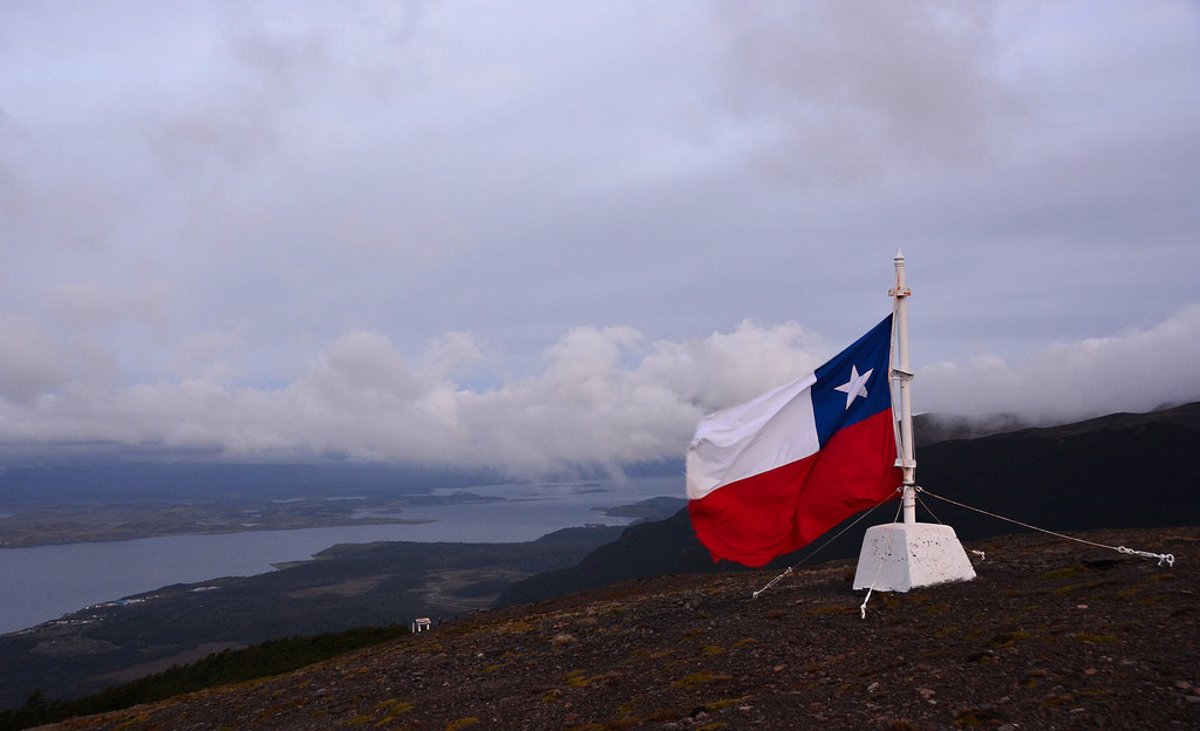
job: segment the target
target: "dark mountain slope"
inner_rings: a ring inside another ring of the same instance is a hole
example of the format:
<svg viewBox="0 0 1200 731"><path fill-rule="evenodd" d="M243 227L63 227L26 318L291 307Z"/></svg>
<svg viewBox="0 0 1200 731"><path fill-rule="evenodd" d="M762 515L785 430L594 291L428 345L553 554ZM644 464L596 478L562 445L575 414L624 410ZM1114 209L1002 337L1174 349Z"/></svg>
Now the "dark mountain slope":
<svg viewBox="0 0 1200 731"><path fill-rule="evenodd" d="M1053 530L1072 530L1200 524L1200 404L1192 404L1150 414L1116 414L1071 425L1030 429L966 441L950 441L932 445L918 453L918 483L931 491L974 506ZM989 535L1009 529L1006 524L927 498L927 502L941 520L951 524L965 537Z"/></svg>
<svg viewBox="0 0 1200 731"><path fill-rule="evenodd" d="M1116 414L1071 425L1027 429L979 438L943 441L918 450L918 483L937 494L1054 531L1200 524L1200 402L1149 414ZM731 564L715 565L693 534L685 509L667 520L630 527L617 542L598 548L576 566L534 576L513 584L501 594L498 604L526 602L640 577L739 569ZM951 524L964 541L1022 530L1016 526L924 496L923 500L941 521ZM820 560L857 555L864 527L892 520L897 505L890 502L819 552ZM828 539L823 538L808 547L774 562L773 567L788 566L805 559ZM927 511L919 510L920 521L935 521Z"/></svg>

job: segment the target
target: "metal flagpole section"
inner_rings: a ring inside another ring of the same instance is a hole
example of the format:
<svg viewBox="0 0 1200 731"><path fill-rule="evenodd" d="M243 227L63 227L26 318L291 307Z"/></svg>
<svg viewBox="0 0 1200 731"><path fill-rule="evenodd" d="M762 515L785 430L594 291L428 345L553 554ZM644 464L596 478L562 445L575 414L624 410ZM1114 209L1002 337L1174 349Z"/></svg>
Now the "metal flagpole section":
<svg viewBox="0 0 1200 731"><path fill-rule="evenodd" d="M905 592L915 588L956 581L967 581L975 578L975 572L952 527L948 525L917 522L915 514L915 463L910 384L913 377L909 364L907 318L907 300L911 293L906 284L904 254L898 250L894 258L897 285L889 293L894 301L895 357L889 377L900 386L900 444L897 462L902 469L902 502L903 522L872 526L865 532L853 586L854 590L881 591Z"/></svg>
<svg viewBox="0 0 1200 731"><path fill-rule="evenodd" d="M889 293L894 298L894 309L898 363L892 370L892 377L898 380L900 395L900 429L901 443L900 462L903 472L903 484L902 501L904 522L910 525L916 523L915 504L915 457L910 386L913 375L910 369L908 342L907 313L907 300L912 291L906 287L905 260L902 250L898 249L894 258L896 285Z"/></svg>

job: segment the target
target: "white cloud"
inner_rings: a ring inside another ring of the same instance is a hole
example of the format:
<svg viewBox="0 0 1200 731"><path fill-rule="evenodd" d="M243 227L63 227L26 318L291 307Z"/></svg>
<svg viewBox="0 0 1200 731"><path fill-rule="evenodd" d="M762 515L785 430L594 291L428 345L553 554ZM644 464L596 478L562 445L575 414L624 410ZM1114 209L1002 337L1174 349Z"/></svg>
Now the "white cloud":
<svg viewBox="0 0 1200 731"><path fill-rule="evenodd" d="M727 94L733 109L761 123L776 143L762 151L762 164L786 176L810 182L849 182L893 173L897 169L971 165L988 158L1008 120L1019 108L994 20L995 2L956 3L927 1L919 2L756 2L754 13L734 5L721 5L729 57Z"/></svg>
<svg viewBox="0 0 1200 731"><path fill-rule="evenodd" d="M453 365L475 363L482 351L467 334L453 333L437 340L411 365L384 335L356 330L331 341L291 383L275 389L237 387L221 381L219 368L174 382L118 386L100 381L90 392L64 382L55 345L45 334L23 341L35 345L23 358L6 357L0 364L10 398L0 414L0 441L11 443L92 442L218 453L232 459L287 459L329 456L493 467L524 474L553 472L575 465L604 465L616 470L629 463L681 456L699 418L708 411L736 403L815 368L834 352L826 340L794 322L770 327L744 322L734 331L683 342L650 342L629 327L575 328L546 350L542 374L486 389L467 389L452 379ZM921 369L913 389L918 410L974 414L1004 411L1043 421L1057 421L1200 399L1200 374L1190 366L1200 358L1200 305L1193 305L1155 326L1048 348L1020 364L985 355L963 363L940 363ZM203 334L195 346L223 352L235 343L226 334ZM8 318L9 336L25 323Z"/></svg>
<svg viewBox="0 0 1200 731"><path fill-rule="evenodd" d="M225 331L211 330L199 333L185 338L173 349L170 359L171 369L182 379L222 383L234 382L242 373L239 363L243 345L241 336L237 328Z"/></svg>
<svg viewBox="0 0 1200 731"><path fill-rule="evenodd" d="M169 298L163 283L141 282L138 286L118 289L93 280L63 282L50 287L45 295L45 303L49 318L61 327L76 331L96 331L111 327L138 323L144 326L162 326L166 303Z"/></svg>
<svg viewBox="0 0 1200 731"><path fill-rule="evenodd" d="M51 335L34 319L24 316L0 313L0 341L3 345L3 353L0 357L0 398L26 407L41 395L61 386L68 376L63 350Z"/></svg>
<svg viewBox="0 0 1200 731"><path fill-rule="evenodd" d="M1059 422L1121 411L1146 411L1162 405L1186 403L1200 398L1200 332L1200 305L1187 306L1161 323L1146 328L1125 330L1114 335L1049 346L1024 362L1010 363L996 356L980 356L963 363L941 362L922 369L914 385L915 397L921 411L976 414L1008 412L1045 422Z"/></svg>

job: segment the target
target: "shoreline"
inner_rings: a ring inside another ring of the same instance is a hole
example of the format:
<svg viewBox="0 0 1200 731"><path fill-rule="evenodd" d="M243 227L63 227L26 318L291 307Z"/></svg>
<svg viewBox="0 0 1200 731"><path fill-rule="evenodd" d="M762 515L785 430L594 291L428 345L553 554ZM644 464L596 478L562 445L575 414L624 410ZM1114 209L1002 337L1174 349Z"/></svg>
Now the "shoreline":
<svg viewBox="0 0 1200 731"><path fill-rule="evenodd" d="M209 581L214 578L252 576L314 561L314 556L336 545L360 545L383 542L504 544L534 541L564 528L596 523L597 512L583 505L555 511L551 504L539 520L511 521L512 509L529 510L528 506L499 501L435 506L437 516L381 521L346 521L314 527L162 535L122 540L37 545L0 552L0 571L14 579L11 588L23 603L9 606L0 616L0 634L15 632L56 620L86 607L151 592L168 585ZM613 515L608 524L623 527L637 519ZM634 498L604 510L624 508L641 501Z"/></svg>

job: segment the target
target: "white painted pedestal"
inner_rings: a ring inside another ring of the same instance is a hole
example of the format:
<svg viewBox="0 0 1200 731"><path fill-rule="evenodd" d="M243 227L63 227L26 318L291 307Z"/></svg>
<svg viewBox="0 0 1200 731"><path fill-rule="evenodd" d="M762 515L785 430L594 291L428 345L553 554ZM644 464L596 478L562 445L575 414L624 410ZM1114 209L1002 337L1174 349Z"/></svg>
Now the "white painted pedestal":
<svg viewBox="0 0 1200 731"><path fill-rule="evenodd" d="M865 533L853 586L855 590L871 588L876 591L895 592L906 592L913 588L974 579L976 574L952 527L947 525L926 523L894 523L870 527Z"/></svg>

